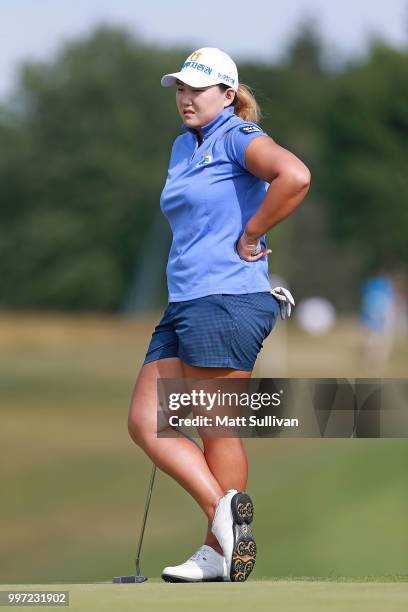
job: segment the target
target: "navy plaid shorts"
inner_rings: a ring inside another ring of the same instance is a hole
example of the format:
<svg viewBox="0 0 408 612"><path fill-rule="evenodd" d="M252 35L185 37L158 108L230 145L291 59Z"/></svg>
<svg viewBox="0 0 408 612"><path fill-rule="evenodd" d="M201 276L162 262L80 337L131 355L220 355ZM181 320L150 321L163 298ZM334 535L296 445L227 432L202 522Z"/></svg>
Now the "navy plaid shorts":
<svg viewBox="0 0 408 612"><path fill-rule="evenodd" d="M272 331L279 313L279 301L268 291L240 294L215 294L180 302L169 302L162 318L154 330L145 357L144 364L159 359L171 357L178 357L190 365L205 367L221 367L247 371L252 371L258 354L263 346L262 342Z"/></svg>

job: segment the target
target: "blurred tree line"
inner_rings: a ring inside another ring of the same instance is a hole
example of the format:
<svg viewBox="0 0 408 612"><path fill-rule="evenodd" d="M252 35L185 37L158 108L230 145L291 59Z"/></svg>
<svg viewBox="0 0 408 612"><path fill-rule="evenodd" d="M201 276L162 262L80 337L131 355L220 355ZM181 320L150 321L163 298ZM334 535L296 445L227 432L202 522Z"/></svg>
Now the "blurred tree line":
<svg viewBox="0 0 408 612"><path fill-rule="evenodd" d="M160 193L164 185L171 144L180 131L181 121L175 105L174 89L160 87L160 76L179 67L192 49L160 49L140 41L121 28L99 27L91 36L66 45L52 63L26 63L21 66L18 85L11 99L0 107L0 309L120 310L130 285L140 279L139 268L145 267L145 280L136 290L145 290L150 275L157 274L159 290L152 296L154 305L161 306L167 299L165 269L171 235L165 219L157 225ZM309 295L326 295L341 311L356 308L361 277L373 266L407 269L408 203L408 176L406 165L408 142L408 53L374 41L366 58L332 71L321 64L322 44L314 28L308 23L296 34L280 64L239 63L240 80L253 88L264 114L260 123L273 139L299 156L312 171L312 185L306 200L293 215L268 233L268 241L273 251L269 258L270 271L285 276L298 298ZM159 265L149 269L149 262L160 256Z"/></svg>

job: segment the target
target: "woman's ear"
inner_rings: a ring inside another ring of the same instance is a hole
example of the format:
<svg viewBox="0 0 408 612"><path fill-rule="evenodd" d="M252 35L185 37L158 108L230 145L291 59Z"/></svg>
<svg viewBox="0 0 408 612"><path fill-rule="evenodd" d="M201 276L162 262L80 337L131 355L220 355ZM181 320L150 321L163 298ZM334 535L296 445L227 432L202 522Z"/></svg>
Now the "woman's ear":
<svg viewBox="0 0 408 612"><path fill-rule="evenodd" d="M226 104L224 105L225 109L227 106L230 106L233 100L236 93L234 89L230 88L225 91L225 100Z"/></svg>

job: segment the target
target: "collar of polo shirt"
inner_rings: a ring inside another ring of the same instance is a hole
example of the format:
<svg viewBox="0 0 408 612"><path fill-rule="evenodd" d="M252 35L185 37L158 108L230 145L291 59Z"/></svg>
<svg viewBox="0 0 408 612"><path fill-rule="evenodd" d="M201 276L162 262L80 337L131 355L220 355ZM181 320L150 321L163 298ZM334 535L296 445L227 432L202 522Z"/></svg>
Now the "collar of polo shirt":
<svg viewBox="0 0 408 612"><path fill-rule="evenodd" d="M229 119L234 113L234 109L232 105L229 105L210 122L200 128L204 138L208 137L211 134L219 127ZM188 127L186 124L182 123L181 126L184 130L189 131L194 134L197 134L197 129Z"/></svg>

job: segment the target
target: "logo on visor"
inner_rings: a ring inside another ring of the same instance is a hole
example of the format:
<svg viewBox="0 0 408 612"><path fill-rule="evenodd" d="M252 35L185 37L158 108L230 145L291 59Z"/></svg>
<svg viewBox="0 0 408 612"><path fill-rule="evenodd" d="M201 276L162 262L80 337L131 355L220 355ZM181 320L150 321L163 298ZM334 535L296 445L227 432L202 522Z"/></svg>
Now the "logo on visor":
<svg viewBox="0 0 408 612"><path fill-rule="evenodd" d="M226 74L221 74L223 73L218 72L218 78L228 82L232 84L233 86L235 83L235 79Z"/></svg>

